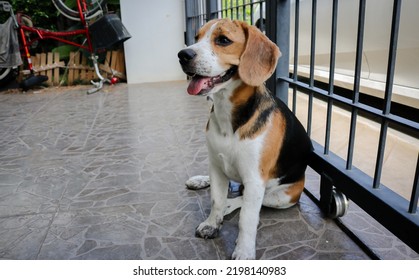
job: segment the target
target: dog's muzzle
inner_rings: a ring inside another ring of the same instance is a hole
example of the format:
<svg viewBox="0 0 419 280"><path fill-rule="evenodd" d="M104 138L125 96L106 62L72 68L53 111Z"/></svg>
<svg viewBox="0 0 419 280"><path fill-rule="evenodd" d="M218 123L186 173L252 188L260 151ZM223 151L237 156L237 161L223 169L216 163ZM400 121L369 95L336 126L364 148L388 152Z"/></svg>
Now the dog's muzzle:
<svg viewBox="0 0 419 280"><path fill-rule="evenodd" d="M191 49L186 48L186 49L181 50L178 54L179 61L181 65L185 65L187 64L195 58L197 54L196 53L196 52Z"/></svg>
<svg viewBox="0 0 419 280"><path fill-rule="evenodd" d="M234 76L237 71L237 66L233 66L229 69L223 73L219 75L211 77L206 76L202 76L196 73L196 71L193 66L193 60L196 58L197 54L194 50L188 48L181 50L178 54L179 62L185 74L186 74L192 78L189 85L187 90L189 94L193 95L204 94L209 92L215 85L223 83L227 81Z"/></svg>
<svg viewBox="0 0 419 280"><path fill-rule="evenodd" d="M187 48L182 50L178 53L179 62L181 66L183 71L189 76L193 76L195 75L195 71L192 63L194 59L197 55L195 51L191 49Z"/></svg>

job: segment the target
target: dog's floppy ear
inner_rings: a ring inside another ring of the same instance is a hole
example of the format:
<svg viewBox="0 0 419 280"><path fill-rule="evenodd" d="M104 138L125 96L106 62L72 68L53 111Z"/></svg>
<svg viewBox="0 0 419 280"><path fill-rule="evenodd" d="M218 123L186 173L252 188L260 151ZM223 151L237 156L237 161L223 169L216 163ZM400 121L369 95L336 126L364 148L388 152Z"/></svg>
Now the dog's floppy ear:
<svg viewBox="0 0 419 280"><path fill-rule="evenodd" d="M271 41L257 28L246 23L242 23L243 28L246 36L246 46L240 58L240 62L238 68L239 75L242 81L251 86L260 86L271 76L275 69L279 58L281 55L279 48Z"/></svg>

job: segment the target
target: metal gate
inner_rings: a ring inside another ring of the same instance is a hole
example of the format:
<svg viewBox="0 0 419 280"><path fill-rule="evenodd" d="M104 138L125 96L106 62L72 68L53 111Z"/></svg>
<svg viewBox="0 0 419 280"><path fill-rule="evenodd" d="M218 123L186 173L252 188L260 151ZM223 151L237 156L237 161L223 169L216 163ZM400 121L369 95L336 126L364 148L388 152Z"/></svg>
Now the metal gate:
<svg viewBox="0 0 419 280"><path fill-rule="evenodd" d="M419 154L416 150L413 155L416 159L411 168L415 170L410 178L405 179L413 183L408 196L403 197L382 183L383 167L387 142L390 128L402 131L417 140L419 136L419 108L409 104L401 106L394 102L393 97L402 7L402 0L392 0L391 13L388 18L390 31L386 47L386 68L383 94L381 98L371 97L363 92L363 70L365 42L366 10L368 0L350 1L356 12L354 27L356 31L355 37L356 45L353 62L352 77L349 87L344 88L336 78L342 76L336 72L339 12L339 0L310 1L288 0L269 0L265 1L247 0L186 0L186 43L190 46L197 31L202 24L212 18L227 17L246 21L250 24L257 24L281 50L282 55L275 72L267 84L271 92L288 104L292 103L292 110L297 113L297 96L304 95L307 100L307 120L306 124L307 132L311 136L313 128L313 110L315 102L320 99L326 106L324 141L312 141L315 149L310 165L320 176L320 198L316 197L306 189L307 194L318 202L324 212L336 218L345 212L344 199L345 195L419 254L419 226L418 201ZM369 175L354 164L354 154L359 120L361 116L372 120L378 124L379 134L378 144L371 153L376 153L373 175ZM318 38L318 24L323 19L319 17L318 4L323 4L330 1L330 11L328 57L327 78L319 79L318 71L316 67L316 44L324 44L324 37ZM341 108L349 114L350 122L347 138L346 156L338 155L331 151L332 116L335 108ZM304 56L299 53L301 47L301 5L310 3L309 42L306 47L310 51ZM308 60L305 75L301 75L301 56Z"/></svg>

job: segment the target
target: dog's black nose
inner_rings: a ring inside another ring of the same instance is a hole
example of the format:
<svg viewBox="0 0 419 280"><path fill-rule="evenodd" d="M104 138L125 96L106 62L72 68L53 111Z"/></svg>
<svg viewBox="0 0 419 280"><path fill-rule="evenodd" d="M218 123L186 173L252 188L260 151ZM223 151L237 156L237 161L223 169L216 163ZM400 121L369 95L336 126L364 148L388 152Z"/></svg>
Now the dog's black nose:
<svg viewBox="0 0 419 280"><path fill-rule="evenodd" d="M196 52L191 49L187 49L189 48L181 50L178 54L180 64L186 64L192 60L197 55Z"/></svg>

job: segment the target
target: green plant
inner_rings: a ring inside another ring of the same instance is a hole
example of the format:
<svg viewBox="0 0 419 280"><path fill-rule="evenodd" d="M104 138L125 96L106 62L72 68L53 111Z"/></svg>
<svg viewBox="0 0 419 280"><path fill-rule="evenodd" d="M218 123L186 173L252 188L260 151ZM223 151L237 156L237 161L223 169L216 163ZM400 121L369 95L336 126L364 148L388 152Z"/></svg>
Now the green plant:
<svg viewBox="0 0 419 280"><path fill-rule="evenodd" d="M55 31L60 30L72 30L80 28L80 23L73 21L67 19L58 12L51 0L8 0L12 6L15 13L22 12L31 18L34 26ZM60 57L65 59L68 55L70 51L76 51L78 48L70 46L51 40L40 40L38 46L31 49L31 53L56 51L60 53ZM107 6L109 11L119 12L119 0L106 0ZM10 17L10 13L0 12L0 23L4 22ZM77 7L77 0L66 0L66 5L74 9ZM73 38L73 40L78 40L82 42L84 38ZM87 0L87 2L92 2L96 0Z"/></svg>
<svg viewBox="0 0 419 280"><path fill-rule="evenodd" d="M30 16L34 24L39 27L52 30L56 30L56 24L58 13L54 6L50 0L28 0L24 1L20 0L8 0L12 6L15 13L21 12ZM0 22L4 22L9 16L9 14L3 12L0 16Z"/></svg>

